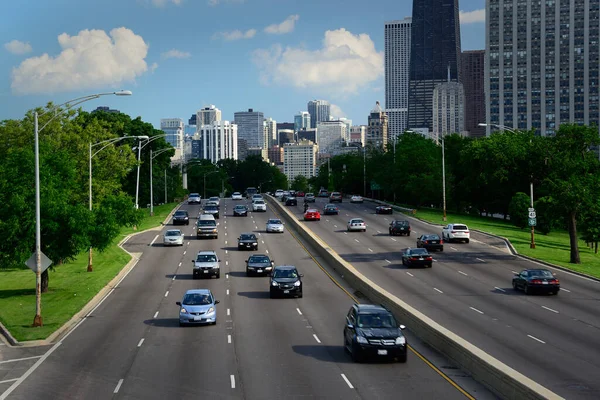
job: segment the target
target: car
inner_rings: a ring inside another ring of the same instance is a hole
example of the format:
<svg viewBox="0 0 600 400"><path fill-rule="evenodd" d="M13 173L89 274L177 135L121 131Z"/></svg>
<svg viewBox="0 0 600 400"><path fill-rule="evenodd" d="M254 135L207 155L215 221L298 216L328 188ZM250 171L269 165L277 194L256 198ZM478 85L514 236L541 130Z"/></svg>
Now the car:
<svg viewBox="0 0 600 400"><path fill-rule="evenodd" d="M281 189L277 189L275 192L275 197L277 198L281 198L283 196L283 192L285 192Z"/></svg>
<svg viewBox="0 0 600 400"><path fill-rule="evenodd" d="M254 254L246 260L246 276L269 275L274 267L274 261L269 258L269 256L262 254Z"/></svg>
<svg viewBox="0 0 600 400"><path fill-rule="evenodd" d="M290 196L293 197L297 197L296 193L298 193L294 190L290 190Z"/></svg>
<svg viewBox="0 0 600 400"><path fill-rule="evenodd" d="M236 192L232 193L232 197L231 195L232 200L242 200L243 198L242 194L239 192Z"/></svg>
<svg viewBox="0 0 600 400"><path fill-rule="evenodd" d="M344 350L349 353L355 362L360 362L369 357L395 359L404 364L407 360L407 341L402 331L406 326L398 324L391 312L383 306L370 304L354 304L350 309L347 315L343 334Z"/></svg>
<svg viewBox="0 0 600 400"><path fill-rule="evenodd" d="M238 238L238 250L257 250L258 248L258 240L255 234L253 233L242 233Z"/></svg>
<svg viewBox="0 0 600 400"><path fill-rule="evenodd" d="M468 244L470 240L470 232L468 226L464 224L449 224L442 229L442 239L450 243L457 241L463 241Z"/></svg>
<svg viewBox="0 0 600 400"><path fill-rule="evenodd" d="M201 204L201 196L197 193L190 193L188 197L188 204Z"/></svg>
<svg viewBox="0 0 600 400"><path fill-rule="evenodd" d="M199 251L197 254L196 259L192 261L193 265L192 277L193 279L205 277L209 277L216 276L217 279L220 278L220 261L215 251L209 250L211 251Z"/></svg>
<svg viewBox="0 0 600 400"><path fill-rule="evenodd" d="M257 200L252 203L252 207L253 211L257 211L266 212L267 210L266 204L264 200Z"/></svg>
<svg viewBox="0 0 600 400"><path fill-rule="evenodd" d="M178 210L174 213L172 221L173 225L178 225L182 224L185 225L189 225L189 216L188 211L184 210Z"/></svg>
<svg viewBox="0 0 600 400"><path fill-rule="evenodd" d="M297 205L297 201L296 197L292 197L291 195L287 197L285 203L286 206L295 206Z"/></svg>
<svg viewBox="0 0 600 400"><path fill-rule="evenodd" d="M330 196L329 197L329 201L330 203L337 202L342 203L342 196L340 192L332 192Z"/></svg>
<svg viewBox="0 0 600 400"><path fill-rule="evenodd" d="M238 205L235 206L233 210L233 216L248 216L248 208L247 206L238 204Z"/></svg>
<svg viewBox="0 0 600 400"><path fill-rule="evenodd" d="M438 234L423 234L417 238L417 248L424 248L430 251L434 250L435 251L444 251L443 241Z"/></svg>
<svg viewBox="0 0 600 400"><path fill-rule="evenodd" d="M339 214L339 210L338 207L333 204L326 204L323 209L323 214L326 215L337 215Z"/></svg>
<svg viewBox="0 0 600 400"><path fill-rule="evenodd" d="M264 200L263 196L260 194L255 194L251 196L251 201L253 202L259 200Z"/></svg>
<svg viewBox="0 0 600 400"><path fill-rule="evenodd" d="M403 235L410 236L411 231L411 227L409 221L405 220L393 220L389 225L389 235L392 236Z"/></svg>
<svg viewBox="0 0 600 400"><path fill-rule="evenodd" d="M302 274L300 274L295 266L288 265L274 266L274 268L271 274L270 283L270 298L289 296L301 298L303 297Z"/></svg>
<svg viewBox="0 0 600 400"><path fill-rule="evenodd" d="M167 230L163 236L163 246L170 246L174 245L183 246L184 242L184 235L181 230L177 229L169 229L171 230Z"/></svg>
<svg viewBox="0 0 600 400"><path fill-rule="evenodd" d="M313 193L306 193L304 197L304 202L307 203L313 203L317 200L316 199Z"/></svg>
<svg viewBox="0 0 600 400"><path fill-rule="evenodd" d="M290 192L288 191L284 191L283 194L280 199L283 202L285 202L287 198L288 197L290 196Z"/></svg>
<svg viewBox="0 0 600 400"><path fill-rule="evenodd" d="M367 226L363 219L359 218L353 218L348 221L347 226L347 231L359 231L366 232L366 228Z"/></svg>
<svg viewBox="0 0 600 400"><path fill-rule="evenodd" d="M216 203L216 204L219 208L220 204L220 198L216 196L215 196L208 198L208 202L212 202Z"/></svg>
<svg viewBox="0 0 600 400"><path fill-rule="evenodd" d="M266 226L266 232L268 233L272 232L283 233L284 231L284 225L280 219L274 218L272 218L267 221Z"/></svg>
<svg viewBox="0 0 600 400"><path fill-rule="evenodd" d="M542 292L556 295L560 290L560 281L556 278L552 272L546 269L526 269L515 275L512 280L512 285L515 290L523 290L525 294L531 294L535 292Z"/></svg>
<svg viewBox="0 0 600 400"><path fill-rule="evenodd" d="M296 193L296 197L305 197L305 192L301 191L299 191Z"/></svg>
<svg viewBox="0 0 600 400"><path fill-rule="evenodd" d="M255 187L248 187L245 192L246 196L247 199L253 198L251 197L259 192L258 191Z"/></svg>
<svg viewBox="0 0 600 400"><path fill-rule="evenodd" d="M351 195L350 203L363 203L364 201L363 197L359 195L353 195L352 197Z"/></svg>
<svg viewBox="0 0 600 400"><path fill-rule="evenodd" d="M215 299L212 293L209 289L192 289L187 291L186 292L181 301L175 303L180 307L179 314L179 326L191 325L210 324L215 325L217 321L217 310L216 306L220 301Z"/></svg>
<svg viewBox="0 0 600 400"><path fill-rule="evenodd" d="M318 197L329 197L329 194L327 190L325 189L320 189L318 195Z"/></svg>
<svg viewBox="0 0 600 400"><path fill-rule="evenodd" d="M203 238L210 237L208 238L218 239L218 224L215 219L213 215L208 214L204 214L199 216L197 223L197 238Z"/></svg>
<svg viewBox="0 0 600 400"><path fill-rule="evenodd" d="M205 214L212 215L215 219L219 219L219 207L216 205L212 204L208 204L204 206L203 209L202 213Z"/></svg>
<svg viewBox="0 0 600 400"><path fill-rule="evenodd" d="M306 210L303 217L304 221L311 221L313 220L320 221L321 217L321 216L318 210L316 209L310 209L310 208Z"/></svg>
<svg viewBox="0 0 600 400"><path fill-rule="evenodd" d="M393 209L391 206L387 205L381 205L376 207L376 214L393 214Z"/></svg>
<svg viewBox="0 0 600 400"><path fill-rule="evenodd" d="M433 258L425 248L408 248L402 255L402 264L408 267L417 266L425 266L431 268L433 263Z"/></svg>

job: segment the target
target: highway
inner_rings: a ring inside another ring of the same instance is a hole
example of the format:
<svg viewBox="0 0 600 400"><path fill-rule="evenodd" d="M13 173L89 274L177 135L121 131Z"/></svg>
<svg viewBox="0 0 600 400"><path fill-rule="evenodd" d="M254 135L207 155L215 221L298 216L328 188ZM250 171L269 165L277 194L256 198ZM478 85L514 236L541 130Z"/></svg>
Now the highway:
<svg viewBox="0 0 600 400"><path fill-rule="evenodd" d="M470 244L459 243L445 244L443 252L434 253L434 263L431 269L409 268L402 266L401 253L406 247L416 247L416 238L423 233L441 233L441 229L411 218L412 233L410 237L388 235L388 225L394 219L408 219L397 211L392 215L376 215L374 203L350 204L346 199L339 207L340 215L323 216L320 222L303 222L333 249L368 278L439 323L505 363L563 397L570 399L600 399L600 283L555 269L563 290L556 296L539 295L529 296L513 290L511 284L513 273L527 268L548 267L510 255L497 240L484 235L472 233ZM346 222L353 217L362 217L368 225L366 232L346 232ZM301 199L298 207L286 207L301 219L303 208ZM328 200L319 198L314 207L321 210Z"/></svg>
<svg viewBox="0 0 600 400"><path fill-rule="evenodd" d="M200 207L184 205L193 218L190 226L183 226L187 241L183 247L162 247L162 233L173 226L132 236L124 247L132 253L143 253L138 263L111 294L79 325L58 343L38 354L35 365L19 378L12 379L1 388L9 399L45 398L50 399L170 399L174 398L251 399L325 398L330 399L415 399L430 398L459 399L469 398L491 399L495 397L444 358L407 333L408 341L424 358L410 351L407 364L383 362L354 364L342 348L342 332L346 314L353 302L350 288L339 287L288 230L283 234L265 234L265 223L274 212L251 213L249 217L231 217L232 200L222 200L218 240L199 240L195 238L193 223ZM268 299L268 277L245 277L245 259L254 252L238 252L236 238L243 232L257 232L260 241L258 253L267 253L278 264L294 264L304 276L304 297L300 299ZM191 288L209 288L221 302L217 305L218 319L216 326L179 327L177 301ZM199 250L216 250L221 260L221 279L191 280L192 261Z"/></svg>

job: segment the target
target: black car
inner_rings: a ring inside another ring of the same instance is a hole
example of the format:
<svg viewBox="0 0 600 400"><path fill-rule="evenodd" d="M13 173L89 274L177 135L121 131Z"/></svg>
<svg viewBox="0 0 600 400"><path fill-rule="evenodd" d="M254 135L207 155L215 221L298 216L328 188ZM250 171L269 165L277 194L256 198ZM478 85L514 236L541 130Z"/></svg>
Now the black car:
<svg viewBox="0 0 600 400"><path fill-rule="evenodd" d="M512 281L512 285L515 290L523 290L526 294L530 294L534 292L542 292L554 295L558 294L560 287L560 283L553 273L546 269L530 269L522 271L513 277Z"/></svg>
<svg viewBox="0 0 600 400"><path fill-rule="evenodd" d="M244 205L236 205L233 210L233 216L248 216L248 207Z"/></svg>
<svg viewBox="0 0 600 400"><path fill-rule="evenodd" d="M391 206L387 205L381 205L376 207L376 214L393 214L393 210Z"/></svg>
<svg viewBox="0 0 600 400"><path fill-rule="evenodd" d="M187 211L183 210L178 210L174 213L172 221L173 225L178 225L180 224L189 225L189 216Z"/></svg>
<svg viewBox="0 0 600 400"><path fill-rule="evenodd" d="M435 250L444 251L443 241L438 234L423 234L417 238L417 248L424 248L428 250Z"/></svg>
<svg viewBox="0 0 600 400"><path fill-rule="evenodd" d="M297 198L291 195L287 197L286 196L285 205L288 206L296 206L297 204Z"/></svg>
<svg viewBox="0 0 600 400"><path fill-rule="evenodd" d="M430 268L432 267L433 259L427 250L423 248L409 248L402 254L402 264L409 267L416 266L425 266Z"/></svg>
<svg viewBox="0 0 600 400"><path fill-rule="evenodd" d="M368 304L354 304L346 316L346 324L344 328L344 349L351 354L352 358L355 362L362 362L366 357L389 358L394 358L403 363L407 361L407 341L402 331L406 327L397 323L392 313L383 306Z"/></svg>
<svg viewBox="0 0 600 400"><path fill-rule="evenodd" d="M212 215L215 219L219 219L219 207L215 205L205 205L203 209L203 214L207 214Z"/></svg>
<svg viewBox="0 0 600 400"><path fill-rule="evenodd" d="M397 220L395 220L390 223L389 228L389 235L392 236L403 235L410 236L411 229L409 221Z"/></svg>
<svg viewBox="0 0 600 400"><path fill-rule="evenodd" d="M259 254L254 254L246 260L246 276L257 275L270 275L272 271L274 263L267 255Z"/></svg>
<svg viewBox="0 0 600 400"><path fill-rule="evenodd" d="M326 204L323 209L323 214L326 215L337 215L339 214L339 210L338 207L332 204Z"/></svg>
<svg viewBox="0 0 600 400"><path fill-rule="evenodd" d="M303 298L302 274L299 274L297 268L294 266L284 265L286 266L276 266L273 270L270 281L270 298L286 296L294 296L299 298Z"/></svg>
<svg viewBox="0 0 600 400"><path fill-rule="evenodd" d="M245 250L243 249L252 250L257 250L258 248L258 241L256 235L253 233L242 233L238 239L238 250Z"/></svg>

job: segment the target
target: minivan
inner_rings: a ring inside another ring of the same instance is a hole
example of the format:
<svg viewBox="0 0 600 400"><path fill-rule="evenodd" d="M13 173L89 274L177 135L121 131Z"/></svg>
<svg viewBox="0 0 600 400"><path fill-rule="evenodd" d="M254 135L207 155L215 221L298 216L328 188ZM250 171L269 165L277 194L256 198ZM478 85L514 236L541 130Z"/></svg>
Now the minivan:
<svg viewBox="0 0 600 400"><path fill-rule="evenodd" d="M218 224L213 216L209 214L201 214L198 219L197 224L197 238L203 238L207 237L217 239L218 237Z"/></svg>

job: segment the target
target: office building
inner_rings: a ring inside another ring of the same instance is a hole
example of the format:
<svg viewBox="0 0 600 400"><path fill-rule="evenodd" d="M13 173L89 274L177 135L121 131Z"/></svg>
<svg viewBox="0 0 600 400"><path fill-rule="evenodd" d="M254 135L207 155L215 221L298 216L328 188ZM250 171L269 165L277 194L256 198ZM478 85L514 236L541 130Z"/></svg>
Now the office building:
<svg viewBox="0 0 600 400"><path fill-rule="evenodd" d="M199 134L202 139L203 158L209 160L213 163L217 163L220 159L238 159L237 136L237 125L233 124L228 121L218 120L209 125L203 125L199 127Z"/></svg>
<svg viewBox="0 0 600 400"><path fill-rule="evenodd" d="M275 120L271 118L267 118L263 121L264 137L263 141L264 143L264 148L269 148L276 144L278 139L277 134L277 124Z"/></svg>
<svg viewBox="0 0 600 400"><path fill-rule="evenodd" d="M369 113L366 137L366 145L377 149L386 150L388 141L388 119L386 114L382 109L378 100L374 109Z"/></svg>
<svg viewBox="0 0 600 400"><path fill-rule="evenodd" d="M301 130L296 132L297 140L297 141L306 140L313 141L311 142L317 143L316 136L316 129L311 128L307 128L309 129Z"/></svg>
<svg viewBox="0 0 600 400"><path fill-rule="evenodd" d="M599 74L599 12L599 0L545 1L541 2L509 0L486 0L486 48L485 79L487 135L501 126L521 130L535 130L538 134L546 136L553 135L562 123L593 124L600 125Z"/></svg>
<svg viewBox="0 0 600 400"><path fill-rule="evenodd" d="M295 142L294 131L293 129L279 129L278 132L278 146L282 146L288 143L292 143Z"/></svg>
<svg viewBox="0 0 600 400"><path fill-rule="evenodd" d="M160 129L168 136L165 136L165 141L175 148L181 152L183 151L184 127L184 121L180 118L169 118L165 119L160 119Z"/></svg>
<svg viewBox="0 0 600 400"><path fill-rule="evenodd" d="M397 20L385 22L385 111L388 118L388 133L391 138L396 138L407 130L409 101L410 59L412 18L407 17L402 20Z"/></svg>
<svg viewBox="0 0 600 400"><path fill-rule="evenodd" d="M290 122L281 122L276 124L277 128L278 131L282 129L293 130L295 129L295 124Z"/></svg>
<svg viewBox="0 0 600 400"><path fill-rule="evenodd" d="M294 116L294 130L297 132L301 130L305 130L311 128L310 122L311 120L310 115L307 111L303 111L298 113L298 114Z"/></svg>
<svg viewBox="0 0 600 400"><path fill-rule="evenodd" d="M461 55L461 75L465 98L464 109L464 128L468 135L475 138L485 136L485 127L478 125L486 121L485 92L484 78L485 62L485 50L473 50L471 51L463 51Z"/></svg>
<svg viewBox="0 0 600 400"><path fill-rule="evenodd" d="M339 149L347 142L349 134L346 123L339 121L322 121L317 126L317 135L316 133L318 148L318 152L322 154L336 154Z"/></svg>
<svg viewBox="0 0 600 400"><path fill-rule="evenodd" d="M352 120L344 117L343 117L335 119L346 124L347 128L347 132L349 133L352 126Z"/></svg>
<svg viewBox="0 0 600 400"><path fill-rule="evenodd" d="M451 76L451 82L461 82L460 72L461 48L458 0L413 0L413 8L411 36L408 125L408 129L421 128L433 129L433 112L432 105L433 91L436 85L447 81L447 70L450 66Z"/></svg>
<svg viewBox="0 0 600 400"><path fill-rule="evenodd" d="M359 143L361 147L362 146L365 146L366 140L366 138L367 126L363 125L356 125L358 126L353 126L350 128L350 132L349 143ZM388 121L388 134L389 132L389 119Z"/></svg>
<svg viewBox="0 0 600 400"><path fill-rule="evenodd" d="M301 175L307 178L310 178L316 175L317 169L317 157L318 147L314 142L304 140L297 143L286 144L283 148L284 153L283 160L284 173L290 182L294 180L294 178Z"/></svg>
<svg viewBox="0 0 600 400"><path fill-rule="evenodd" d="M271 162L276 165L283 165L284 150L282 146L275 145L268 149L268 157L270 161Z"/></svg>
<svg viewBox="0 0 600 400"><path fill-rule="evenodd" d="M212 125L214 121L220 121L222 118L222 114L221 110L212 105L203 108L197 111L196 115L196 121L195 125L199 126L206 125ZM192 124L190 120L190 125Z"/></svg>
<svg viewBox="0 0 600 400"><path fill-rule="evenodd" d="M186 137L195 135L197 132L197 126L195 125L185 125L184 128L184 136Z"/></svg>
<svg viewBox="0 0 600 400"><path fill-rule="evenodd" d="M94 110L90 113L99 112L104 112L118 114L120 113L120 111L115 109L110 109L110 107L106 106L99 106Z"/></svg>
<svg viewBox="0 0 600 400"><path fill-rule="evenodd" d="M313 100L308 102L307 107L308 112L310 115L310 128L317 128L318 123L330 121L331 113L330 111L331 107L329 102L324 100Z"/></svg>
<svg viewBox="0 0 600 400"><path fill-rule="evenodd" d="M247 148L262 147L264 146L264 131L263 127L264 117L263 113L249 108L248 111L234 113L235 124L238 126L238 139L245 141Z"/></svg>
<svg viewBox="0 0 600 400"><path fill-rule="evenodd" d="M456 133L464 134L464 109L465 97L462 82L448 82L439 84L434 88L433 99L433 127L431 137L436 143L444 135Z"/></svg>
<svg viewBox="0 0 600 400"><path fill-rule="evenodd" d="M270 149L257 147L255 148L249 148L247 152L247 156L256 156L267 162L269 162L269 158L268 154Z"/></svg>
<svg viewBox="0 0 600 400"><path fill-rule="evenodd" d="M188 125L191 125L196 126L197 124L197 113L193 113L195 114L192 114L188 121Z"/></svg>
<svg viewBox="0 0 600 400"><path fill-rule="evenodd" d="M197 134L191 137L191 144L190 159L201 159L203 156L203 147L201 137L199 134Z"/></svg>

